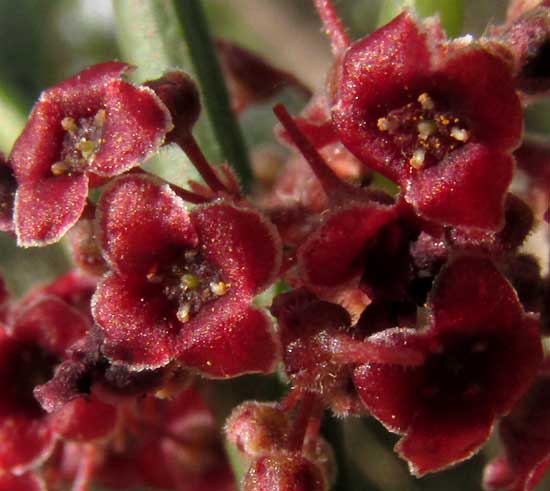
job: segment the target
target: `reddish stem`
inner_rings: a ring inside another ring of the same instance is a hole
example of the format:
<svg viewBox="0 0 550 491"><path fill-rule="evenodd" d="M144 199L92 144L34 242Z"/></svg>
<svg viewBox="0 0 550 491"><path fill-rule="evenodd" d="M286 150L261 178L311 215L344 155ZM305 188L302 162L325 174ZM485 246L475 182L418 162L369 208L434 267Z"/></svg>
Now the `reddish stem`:
<svg viewBox="0 0 550 491"><path fill-rule="evenodd" d="M178 186L171 184L170 186L173 191L177 195L183 200L190 203L197 204L201 204L210 202L210 199L206 197L181 188Z"/></svg>
<svg viewBox="0 0 550 491"><path fill-rule="evenodd" d="M189 133L177 137L176 141L188 157L193 165L197 170L207 185L215 192L228 191L223 183L219 178L210 165L193 136Z"/></svg>
<svg viewBox="0 0 550 491"><path fill-rule="evenodd" d="M386 346L365 340L361 341L352 339L345 335L333 337L330 342L329 349L332 354L334 362L346 364L354 364L375 363L390 364L404 366L417 366L424 363L425 357L423 353L412 348L392 346Z"/></svg>
<svg viewBox="0 0 550 491"><path fill-rule="evenodd" d="M72 491L90 491L91 487L91 483L97 458L97 453L95 447L90 444L84 447L84 456L79 464L76 476L73 482Z"/></svg>
<svg viewBox="0 0 550 491"><path fill-rule="evenodd" d="M301 403L293 422L291 431L288 438L287 446L289 451L298 451L303 447L309 422L313 412L317 404L317 397L315 394L308 392L304 392Z"/></svg>
<svg viewBox="0 0 550 491"><path fill-rule="evenodd" d="M326 35L328 36L331 43L332 51L335 56L337 56L350 46L350 40L336 12L332 0L314 0L314 5L323 24Z"/></svg>
<svg viewBox="0 0 550 491"><path fill-rule="evenodd" d="M284 412L288 412L292 410L302 397L302 389L298 387L293 387L283 400L279 404L279 408Z"/></svg>
<svg viewBox="0 0 550 491"><path fill-rule="evenodd" d="M319 180L324 191L329 195L335 192L341 192L348 193L350 188L344 183L328 165L313 145L301 131L286 109L281 103L274 107L273 111L287 132L290 138L294 144L302 154Z"/></svg>

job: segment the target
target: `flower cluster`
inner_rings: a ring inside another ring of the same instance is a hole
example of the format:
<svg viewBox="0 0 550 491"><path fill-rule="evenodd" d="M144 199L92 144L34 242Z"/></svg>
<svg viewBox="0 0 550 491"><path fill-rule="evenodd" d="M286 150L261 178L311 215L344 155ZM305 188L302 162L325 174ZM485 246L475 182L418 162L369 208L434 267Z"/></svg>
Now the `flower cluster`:
<svg viewBox="0 0 550 491"><path fill-rule="evenodd" d="M190 76L175 71L137 87L123 77L132 67L115 61L94 66L42 93L9 156L0 158L0 230L14 235L20 247L45 246L67 236L76 269L16 300L0 282L0 490L88 489L91 484L121 489L139 486L178 491L232 491L235 486L223 448L219 423L200 389L214 401L215 380L250 374L283 373L291 389L280 402L245 402L233 409L224 431L247 468L242 485L245 491L328 491L336 476L335 459L321 427L325 409L340 417L371 416L400 438L395 449L416 477L445 469L478 453L497 425L503 451L485 470L484 489L528 491L541 479L550 462L548 371L542 341L550 332L550 287L541 262L521 249L530 232L541 223L550 205L550 145L536 138L523 138L523 106L548 92L550 74L541 67L550 34L550 6L514 4L506 23L489 29L484 37L448 39L437 18L421 20L408 10L371 34L351 42L329 0L314 0L335 54L324 94L313 94L297 79L227 41L217 43L220 58L238 114L288 85L312 99L301 113L293 117L283 105L275 105L277 139L289 151L288 164L264 194L244 196L230 165L211 166L192 133L201 111L199 91ZM182 188L146 171L141 165L164 145L179 145L203 180ZM527 176L516 195L509 190L517 171Z"/></svg>

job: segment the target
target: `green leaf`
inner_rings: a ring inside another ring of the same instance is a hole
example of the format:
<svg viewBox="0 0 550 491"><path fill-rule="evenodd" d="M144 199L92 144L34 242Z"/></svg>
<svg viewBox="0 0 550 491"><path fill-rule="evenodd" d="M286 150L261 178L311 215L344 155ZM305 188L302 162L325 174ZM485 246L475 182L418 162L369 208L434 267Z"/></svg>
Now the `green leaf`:
<svg viewBox="0 0 550 491"><path fill-rule="evenodd" d="M252 178L252 172L245 143L239 126L231 107L228 93L209 30L205 14L201 4L199 0L175 0L176 9L188 47L189 52L203 97L203 101L213 127L214 133L224 156L230 165L236 172L245 191L249 189Z"/></svg>
<svg viewBox="0 0 550 491"><path fill-rule="evenodd" d="M15 97L10 93L4 87L0 86L0 114L2 114L2 123L0 126L0 150L7 155L10 151L12 146L24 127L26 122L25 112L23 110Z"/></svg>
<svg viewBox="0 0 550 491"><path fill-rule="evenodd" d="M136 66L137 70L132 74L132 80L137 83L158 78L167 70L178 69L185 71L196 79L173 2L169 0L113 0L117 38L121 53L124 60ZM216 141L208 118L202 115L194 130L194 135L206 156L211 161L221 161L220 148Z"/></svg>

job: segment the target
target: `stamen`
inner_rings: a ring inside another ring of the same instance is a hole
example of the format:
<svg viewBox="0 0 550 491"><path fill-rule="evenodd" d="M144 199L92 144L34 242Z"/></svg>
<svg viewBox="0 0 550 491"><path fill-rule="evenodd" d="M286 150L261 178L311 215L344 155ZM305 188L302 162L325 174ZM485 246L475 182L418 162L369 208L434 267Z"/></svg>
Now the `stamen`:
<svg viewBox="0 0 550 491"><path fill-rule="evenodd" d="M211 282L209 286L212 293L213 293L217 296L222 296L226 294L229 289L229 285L225 283L220 281L221 282Z"/></svg>
<svg viewBox="0 0 550 491"><path fill-rule="evenodd" d="M184 274L181 279L182 287L183 285L185 289L193 290L197 289L199 286L199 279L197 276L190 274Z"/></svg>
<svg viewBox="0 0 550 491"><path fill-rule="evenodd" d="M421 148L417 148L414 152L411 158L410 157L409 163L412 167L416 169L420 169L423 167L425 160L426 153L425 149Z"/></svg>
<svg viewBox="0 0 550 491"><path fill-rule="evenodd" d="M435 105L433 99L427 93L423 93L419 95L418 99L417 99L423 109L429 111L434 109Z"/></svg>
<svg viewBox="0 0 550 491"><path fill-rule="evenodd" d="M470 136L470 134L466 129L460 128L455 126L451 128L450 134L453 139L463 142L467 142Z"/></svg>
<svg viewBox="0 0 550 491"><path fill-rule="evenodd" d="M61 124L62 127L65 131L74 132L78 129L78 127L75 121L72 117L66 117L62 119Z"/></svg>
<svg viewBox="0 0 550 491"><path fill-rule="evenodd" d="M419 139L423 140L427 140L429 136L430 136L436 132L437 128L436 123L432 120L425 120L417 123L418 135Z"/></svg>
<svg viewBox="0 0 550 491"><path fill-rule="evenodd" d="M390 130L392 125L391 125L389 120L386 118L379 118L377 122L377 126L380 131L388 131Z"/></svg>
<svg viewBox="0 0 550 491"><path fill-rule="evenodd" d="M93 155L95 150L95 145L93 141L87 140L81 140L76 146L76 147L81 153L85 160L86 159L87 159Z"/></svg>
<svg viewBox="0 0 550 491"><path fill-rule="evenodd" d="M97 127L102 128L106 120L106 112L103 108L96 113L96 114L94 118L94 122Z"/></svg>
<svg viewBox="0 0 550 491"><path fill-rule="evenodd" d="M184 303L182 304L181 304L177 311L176 315L178 319L181 323L185 323L189 320L190 316L191 306L189 303Z"/></svg>
<svg viewBox="0 0 550 491"><path fill-rule="evenodd" d="M59 176L63 175L67 173L69 169L69 165L66 162L60 161L53 164L52 164L51 168L50 168L53 175L58 176Z"/></svg>

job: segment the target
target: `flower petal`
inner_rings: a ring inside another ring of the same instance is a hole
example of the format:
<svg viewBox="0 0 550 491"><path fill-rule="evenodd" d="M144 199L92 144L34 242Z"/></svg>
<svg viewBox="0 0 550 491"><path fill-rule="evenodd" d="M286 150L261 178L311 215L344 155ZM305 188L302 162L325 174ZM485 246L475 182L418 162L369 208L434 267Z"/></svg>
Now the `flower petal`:
<svg viewBox="0 0 550 491"><path fill-rule="evenodd" d="M20 414L7 413L1 408L0 413L0 447L0 469L7 470L17 473L21 473L32 467L39 465L52 452L55 441L54 435L46 418L37 419Z"/></svg>
<svg viewBox="0 0 550 491"><path fill-rule="evenodd" d="M406 177L408 170L406 166L398 164L402 159L388 159L388 152L396 151L386 135L376 129L376 121L389 108L398 107L407 103L407 91L402 88L406 87L413 93L432 72L432 55L428 34L410 13L404 12L388 24L355 43L349 48L344 57L336 104L333 108L333 120L343 142L358 158L371 167L384 173L391 178ZM372 127L364 122L373 123Z"/></svg>
<svg viewBox="0 0 550 491"><path fill-rule="evenodd" d="M405 200L412 204L420 215L427 219L445 225L472 227L493 231L499 230L504 225L505 203L506 192L512 178L514 166L512 157L489 150L483 146L475 144L469 144L451 153L438 164L416 173L405 192Z"/></svg>
<svg viewBox="0 0 550 491"><path fill-rule="evenodd" d="M343 209L339 209L328 216L324 223L312 237L308 239L298 251L299 265L305 280L311 287L333 287L349 281L362 272L364 265L364 251L369 243L375 240L376 235L382 227L396 217L395 208L369 203L371 204L355 204Z"/></svg>
<svg viewBox="0 0 550 491"><path fill-rule="evenodd" d="M172 315L166 313L175 310L164 295L148 291L145 285L111 272L106 275L99 285L92 301L92 309L95 321L102 329L105 336L103 351L107 357L115 361L126 364L136 371L148 368L157 368L167 364L175 355L177 338L181 325Z"/></svg>
<svg viewBox="0 0 550 491"><path fill-rule="evenodd" d="M280 238L274 226L259 213L252 209L241 208L225 202L221 202L208 205L196 207L191 215L194 224L198 233L204 257L218 268L224 280L251 295L258 293L269 286L273 282L281 264L282 248Z"/></svg>
<svg viewBox="0 0 550 491"><path fill-rule="evenodd" d="M496 268L490 260L482 257L463 256L455 259L443 270L437 278L431 297L434 324L434 328L437 332L448 331L455 331L460 333L499 328L504 329L508 328L515 329L521 326L523 312L515 291L507 280Z"/></svg>
<svg viewBox="0 0 550 491"><path fill-rule="evenodd" d="M516 91L510 67L504 59L491 54L477 44L473 43L471 47L459 48L446 58L444 63L438 70L439 84L450 84L454 100L461 101L457 105L469 118L473 126L472 131L477 141L481 141L493 150L511 150L519 144L523 127L523 113L520 101ZM499 174L495 172L493 177Z"/></svg>
<svg viewBox="0 0 550 491"><path fill-rule="evenodd" d="M358 367L354 370L353 377L354 383L362 402L373 416L381 421L390 431L402 433L407 430L417 412L421 407L422 402L419 392L424 379L424 367L409 367L369 363ZM378 333L368 338L368 340L389 347L393 344L400 346L417 347L421 349L426 340L413 329L403 329L395 328Z"/></svg>
<svg viewBox="0 0 550 491"><path fill-rule="evenodd" d="M0 475L0 491L46 491L43 481L35 475L30 473L19 476L17 476L7 473Z"/></svg>
<svg viewBox="0 0 550 491"><path fill-rule="evenodd" d="M14 320L13 335L19 341L37 344L46 352L62 357L67 348L79 339L84 336L90 326L88 319L78 311L60 299L52 296L45 296L30 304L18 313Z"/></svg>
<svg viewBox="0 0 550 491"><path fill-rule="evenodd" d="M203 374L213 377L230 377L252 372L271 373L279 359L280 350L272 322L265 312L254 308L244 303L238 297L229 295L204 306L196 317L182 327L180 346L180 359L184 364L197 369Z"/></svg>
<svg viewBox="0 0 550 491"><path fill-rule="evenodd" d="M137 275L146 273L156 259L177 249L182 252L187 248L196 246L198 239L184 204L166 184L162 185L154 179L143 176L131 175L115 180L103 194L98 204L98 220L100 231L100 241L105 257L116 271Z"/></svg>
<svg viewBox="0 0 550 491"><path fill-rule="evenodd" d="M101 176L114 176L140 164L153 152L157 150L163 141L166 133L173 128L170 115L164 105L151 89L144 87L136 87L121 80L114 80L105 86L102 104L106 111L106 119L104 124L101 147L90 164L89 169L94 173Z"/></svg>
<svg viewBox="0 0 550 491"><path fill-rule="evenodd" d="M117 409L113 406L102 402L93 397L80 397L65 404L60 410L53 414L52 419L52 426L54 431L64 439L82 442L86 442L106 437L115 430L118 414Z"/></svg>
<svg viewBox="0 0 550 491"><path fill-rule="evenodd" d="M457 417L456 411L452 412L423 411L417 414L407 434L396 444L396 449L400 456L408 461L410 470L413 475L419 477L429 472L434 472L471 457L489 437L492 429L493 417L481 408L477 408L473 411L468 411L463 406L460 410L460 417Z"/></svg>
<svg viewBox="0 0 550 491"><path fill-rule="evenodd" d="M20 184L15 199L14 219L18 245L23 247L42 246L57 242L78 220L85 206L88 192L88 181L86 175L65 176Z"/></svg>

